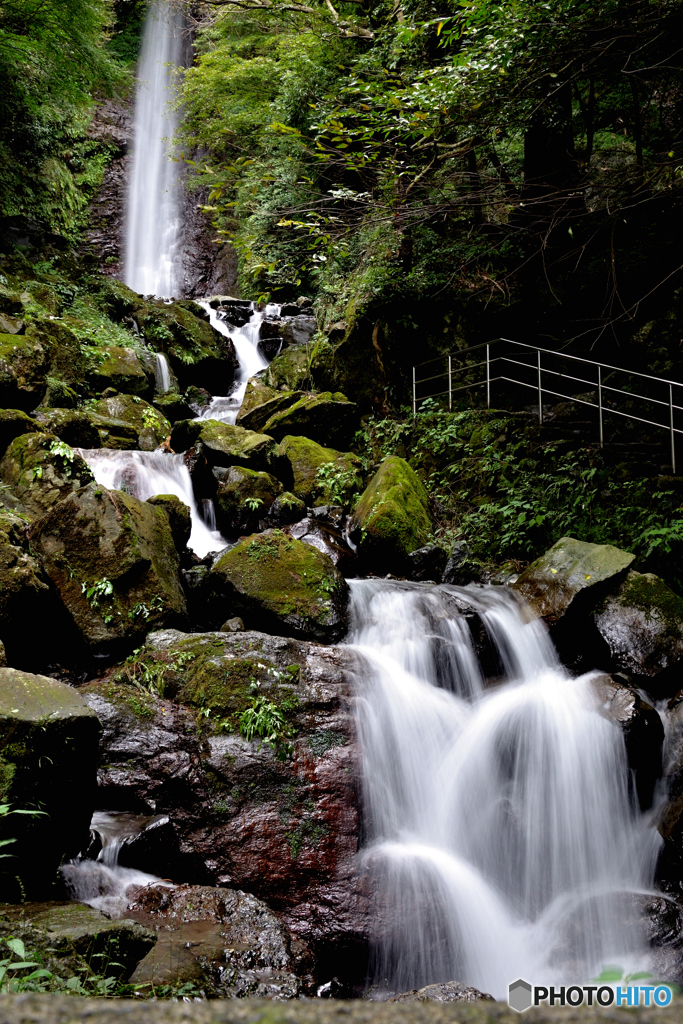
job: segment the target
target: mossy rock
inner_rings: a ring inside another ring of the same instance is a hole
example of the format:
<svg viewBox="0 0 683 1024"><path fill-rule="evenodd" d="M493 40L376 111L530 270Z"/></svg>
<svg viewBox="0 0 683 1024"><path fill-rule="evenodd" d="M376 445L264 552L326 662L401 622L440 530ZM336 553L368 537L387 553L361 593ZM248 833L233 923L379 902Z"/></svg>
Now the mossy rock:
<svg viewBox="0 0 683 1024"><path fill-rule="evenodd" d="M263 429L277 440L281 440L285 435L303 435L319 443L327 445L344 445L348 443L358 425L358 407L339 392L324 392L316 395L305 395L285 407L275 411L265 423Z"/></svg>
<svg viewBox="0 0 683 1024"><path fill-rule="evenodd" d="M129 423L134 426L137 432L138 446L141 450L152 451L171 433L171 424L155 407L137 395L119 394L99 400L91 409L95 414L113 420Z"/></svg>
<svg viewBox="0 0 683 1024"><path fill-rule="evenodd" d="M346 633L348 586L328 556L311 546L287 536L279 530L268 530L263 533L247 537L218 559L211 571L210 577L217 594L224 600L232 615L241 615L248 628L331 643L338 641Z"/></svg>
<svg viewBox="0 0 683 1024"><path fill-rule="evenodd" d="M41 515L68 495L94 480L92 472L80 455L54 435L43 433L32 433L19 436L9 445L0 464L0 478L8 485L25 508L35 515Z"/></svg>
<svg viewBox="0 0 683 1024"><path fill-rule="evenodd" d="M87 411L87 416L92 426L96 429L99 439L98 447L116 450L136 450L138 446L138 432L135 425L127 421L114 419L101 415L93 411Z"/></svg>
<svg viewBox="0 0 683 1024"><path fill-rule="evenodd" d="M49 622L53 612L53 595L40 561L29 550L26 536L27 524L26 520L12 513L3 511L0 515L0 637L6 649L8 662L16 663L25 653L27 635L26 624L32 621Z"/></svg>
<svg viewBox="0 0 683 1024"><path fill-rule="evenodd" d="M226 468L217 467L213 472L219 484L214 500L218 528L226 537L256 532L258 524L275 500L284 490L283 485L271 474L237 466Z"/></svg>
<svg viewBox="0 0 683 1024"><path fill-rule="evenodd" d="M344 498L348 499L362 488L360 459L352 453L338 451L332 448L324 447L307 437L286 435L282 440L281 448L291 465L293 480L292 492L310 506L325 503L331 499L330 488L325 474L331 471L340 473L346 484L342 489Z"/></svg>
<svg viewBox="0 0 683 1024"><path fill-rule="evenodd" d="M175 495L169 494L160 494L148 499L148 503L163 510L168 517L172 535L176 548L179 552L185 550L190 538L192 527L191 512L189 507Z"/></svg>
<svg viewBox="0 0 683 1024"><path fill-rule="evenodd" d="M182 388L210 380L213 392L217 394L226 394L234 379L234 375L239 365L232 341L214 329L204 316L204 311L195 303L179 303L167 304L160 301L144 304L136 310L135 317L147 345L155 351L165 353Z"/></svg>
<svg viewBox="0 0 683 1024"><path fill-rule="evenodd" d="M282 352L273 359L266 371L263 378L265 385L277 391L283 388L291 391L302 390L306 391L310 390L312 383L310 372L310 357L306 348L291 348Z"/></svg>
<svg viewBox="0 0 683 1024"><path fill-rule="evenodd" d="M351 522L351 537L358 546L363 556L376 571L401 574L408 566L408 554L433 542L433 531L429 508L429 495L417 475L406 461L396 456L386 458L362 495Z"/></svg>
<svg viewBox="0 0 683 1024"><path fill-rule="evenodd" d="M22 809L39 809L45 813L38 816L8 815L0 818L0 838L17 840L5 851L13 854L5 872L0 874L0 898L16 899L24 890L30 899L47 895L56 882L60 864L79 853L87 845L90 821L95 802L99 727L98 719L74 688L50 678L3 667L0 671L0 773L2 801Z"/></svg>
<svg viewBox="0 0 683 1024"><path fill-rule="evenodd" d="M280 479L282 473L287 473L289 467L280 448L272 437L219 421L218 420L185 420L174 425L171 437L171 447L176 452L183 452L200 441L210 465L227 467L235 465L271 473Z"/></svg>
<svg viewBox="0 0 683 1024"><path fill-rule="evenodd" d="M683 599L669 588L662 579L653 574L630 571L618 589L603 600L595 610L593 617L599 633L608 646L615 670L655 680L664 672L676 675L670 681L667 696L671 696L680 689L680 666L683 661ZM655 681L656 696L660 695L658 685Z"/></svg>
<svg viewBox="0 0 683 1024"><path fill-rule="evenodd" d="M581 605L589 607L604 596L605 586L617 586L634 559L634 555L610 545L599 545L564 536L524 571L513 585L514 589L526 602L532 614L553 625L561 619L581 594Z"/></svg>
<svg viewBox="0 0 683 1024"><path fill-rule="evenodd" d="M50 367L50 354L48 349L37 337L30 335L22 335L0 334L0 406L29 411L39 404L45 391L45 380Z"/></svg>
<svg viewBox="0 0 683 1024"><path fill-rule="evenodd" d="M101 392L110 387L125 394L152 397L154 388L154 374L146 371L138 354L134 349L117 346L102 347L90 350L87 378L90 386L94 392Z"/></svg>
<svg viewBox="0 0 683 1024"><path fill-rule="evenodd" d="M259 381L256 386L252 386L253 377L248 384L247 392L237 417L237 423L247 429L254 430L264 430L265 425L278 413L282 412L307 396L302 391L276 391L266 387Z"/></svg>
<svg viewBox="0 0 683 1024"><path fill-rule="evenodd" d="M12 316L22 316L24 312L24 304L22 301L20 293L12 290L0 284L0 312Z"/></svg>
<svg viewBox="0 0 683 1024"><path fill-rule="evenodd" d="M87 449L99 448L101 444L99 432L88 413L84 411L65 408L41 408L36 413L36 419L39 425L38 430L55 435L72 447Z"/></svg>
<svg viewBox="0 0 683 1024"><path fill-rule="evenodd" d="M43 560L44 565L84 643L93 651L109 651L138 640L151 629L183 621L186 613L185 597L179 580L179 562L168 517L163 510L120 491L109 491L93 483L79 490L54 506L49 513L32 524L30 531L31 544Z"/></svg>
<svg viewBox="0 0 683 1024"><path fill-rule="evenodd" d="M193 411L183 396L176 392L170 391L162 394L156 394L153 401L153 405L159 410L164 417L172 423L192 417Z"/></svg>
<svg viewBox="0 0 683 1024"><path fill-rule="evenodd" d="M41 319L27 330L27 335L38 339L48 351L50 356L49 376L64 386L75 391L82 389L85 383L85 375L86 367L85 358L80 341L70 329L60 322L48 319Z"/></svg>
<svg viewBox="0 0 683 1024"><path fill-rule="evenodd" d="M15 409L0 409L0 455L4 454L8 446L16 437L33 432L44 431L44 427L25 412Z"/></svg>

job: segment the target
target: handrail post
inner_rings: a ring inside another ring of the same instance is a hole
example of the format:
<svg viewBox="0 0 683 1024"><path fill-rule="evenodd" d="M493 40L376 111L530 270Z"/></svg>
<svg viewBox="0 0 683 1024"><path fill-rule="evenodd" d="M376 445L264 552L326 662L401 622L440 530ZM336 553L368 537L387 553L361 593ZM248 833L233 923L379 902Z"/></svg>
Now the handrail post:
<svg viewBox="0 0 683 1024"><path fill-rule="evenodd" d="M673 475L677 474L676 473L675 435L674 428L674 416L673 397L672 384L669 384L669 396L670 428L671 458Z"/></svg>
<svg viewBox="0 0 683 1024"><path fill-rule="evenodd" d="M488 343L486 346L486 395L487 409L491 408L490 407L490 347Z"/></svg>
<svg viewBox="0 0 683 1024"><path fill-rule="evenodd" d="M449 412L452 412L452 358L449 354L448 359L448 374L449 406Z"/></svg>
<svg viewBox="0 0 683 1024"><path fill-rule="evenodd" d="M413 402L413 417L417 416L416 415L416 368L417 367L413 366L412 371L412 379Z"/></svg>
<svg viewBox="0 0 683 1024"><path fill-rule="evenodd" d="M599 364L597 368L598 372L598 395L599 417L599 440L600 446L602 449L604 445L603 424L602 388L601 373L601 368Z"/></svg>
<svg viewBox="0 0 683 1024"><path fill-rule="evenodd" d="M543 422L542 399L541 374L541 355L540 350L537 350L537 365L538 387L538 411L539 423L541 426Z"/></svg>

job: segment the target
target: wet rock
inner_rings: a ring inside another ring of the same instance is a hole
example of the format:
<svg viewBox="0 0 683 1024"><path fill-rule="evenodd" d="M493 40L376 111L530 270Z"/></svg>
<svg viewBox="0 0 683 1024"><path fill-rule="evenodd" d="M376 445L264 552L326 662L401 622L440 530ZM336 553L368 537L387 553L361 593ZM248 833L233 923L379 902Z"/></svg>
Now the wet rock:
<svg viewBox="0 0 683 1024"><path fill-rule="evenodd" d="M10 668L0 668L0 800L18 809L40 809L42 813L35 816L10 814L0 818L0 840L14 839L4 851L10 854L5 873L0 873L0 898L12 901L27 895L29 899L47 895L56 882L59 864L78 853L87 843L89 823L94 808L99 730L98 718L73 688L51 679Z"/></svg>
<svg viewBox="0 0 683 1024"><path fill-rule="evenodd" d="M481 582L481 563L472 557L469 547L465 542L458 542L453 546L441 578L441 583L459 586L464 586L472 582Z"/></svg>
<svg viewBox="0 0 683 1024"><path fill-rule="evenodd" d="M642 678L644 687L658 697L671 697L681 688L680 670L683 659L683 599L676 594L657 576L630 571L621 586L598 606L593 614L595 625L608 647L614 668Z"/></svg>
<svg viewBox="0 0 683 1024"><path fill-rule="evenodd" d="M192 962L183 964L180 976L175 975L174 982L192 980L211 996L232 997L258 996L277 999L297 998L311 989L313 960L308 948L293 935L266 904L252 895L240 891L183 885L174 888L151 886L141 891L129 908L131 912L178 934L178 945L190 935L194 937ZM156 955L154 951L140 966L133 977L133 983L156 982L170 980L164 972L168 963L166 952L161 946ZM191 928L201 922L203 928Z"/></svg>
<svg viewBox="0 0 683 1024"><path fill-rule="evenodd" d="M99 974L124 979L128 978L139 963L156 944L157 937L154 931L132 920L112 920L95 908L76 902L46 902L42 903L25 903L17 907L4 907L4 915L8 921L30 926L47 936L52 951L58 955L77 954Z"/></svg>
<svg viewBox="0 0 683 1024"><path fill-rule="evenodd" d="M306 346L300 348L287 348L274 358L270 365L263 374L263 378L266 385L277 390L284 388L288 390L311 390L313 383L311 372L311 359L309 350Z"/></svg>
<svg viewBox="0 0 683 1024"><path fill-rule="evenodd" d="M229 633L245 631L245 626L243 620L239 617L234 617L229 619L221 626L219 631Z"/></svg>
<svg viewBox="0 0 683 1024"><path fill-rule="evenodd" d="M191 385L201 385L208 380L212 382L214 393L226 395L233 381L238 362L233 343L230 339L214 329L205 318L203 308L192 302L179 302L167 304L160 300L145 305L136 311L136 320L147 344L155 351L166 354L182 389Z"/></svg>
<svg viewBox="0 0 683 1024"><path fill-rule="evenodd" d="M32 546L42 557L45 568L83 641L91 650L110 650L118 644L131 643L155 626L181 620L186 613L185 599L179 577L179 562L167 515L160 509L120 491L109 491L93 483L77 491L53 507L50 512L32 524L30 534Z"/></svg>
<svg viewBox="0 0 683 1024"><path fill-rule="evenodd" d="M217 527L224 536L229 537L255 532L265 511L271 507L276 498L285 489L273 475L237 466L227 468L216 467L213 472L218 482L218 486L214 500Z"/></svg>
<svg viewBox="0 0 683 1024"><path fill-rule="evenodd" d="M350 535L365 560L375 571L401 573L409 563L408 556L414 551L432 542L433 533L427 492L414 471L406 461L396 456L390 456L384 460L363 494L351 520Z"/></svg>
<svg viewBox="0 0 683 1024"><path fill-rule="evenodd" d="M192 417L193 411L184 397L176 392L170 391L162 394L155 395L153 403L163 416L172 423Z"/></svg>
<svg viewBox="0 0 683 1024"><path fill-rule="evenodd" d="M597 545L564 536L552 548L529 566L512 586L526 601L532 615L544 618L549 625L557 623L567 612L580 594L584 608L604 596L604 583L610 588L615 588L636 556L609 545Z"/></svg>
<svg viewBox="0 0 683 1024"><path fill-rule="evenodd" d="M100 433L88 413L67 408L58 408L41 408L35 412L35 419L40 425L38 429L57 436L71 447L89 449L97 448L101 446Z"/></svg>
<svg viewBox="0 0 683 1024"><path fill-rule="evenodd" d="M262 528L287 526L298 521L304 517L306 512L306 503L290 492L285 492L277 497L269 509Z"/></svg>
<svg viewBox="0 0 683 1024"><path fill-rule="evenodd" d="M448 554L444 549L434 544L430 544L411 552L408 557L408 568L407 577L414 581L425 581L440 582L448 560Z"/></svg>
<svg viewBox="0 0 683 1024"><path fill-rule="evenodd" d="M94 413L107 419L130 423L135 429L137 433L138 447L143 450L152 451L167 437L171 434L171 424L158 409L144 400L138 395L118 394L111 397L101 399L93 407Z"/></svg>
<svg viewBox="0 0 683 1024"><path fill-rule="evenodd" d="M306 395L302 391L278 391L268 388L262 383L249 389L248 404L243 403L237 418L237 423L247 429L254 430L264 430L265 425L275 415L290 407Z"/></svg>
<svg viewBox="0 0 683 1024"><path fill-rule="evenodd" d="M50 360L49 351L37 338L27 335L0 334L0 405L5 408L29 411L39 404L45 390L45 378L49 370Z"/></svg>
<svg viewBox="0 0 683 1024"><path fill-rule="evenodd" d="M30 433L18 437L9 445L0 464L0 478L7 484L29 512L35 515L42 515L65 497L94 480L93 474L81 456L67 444L53 435L41 433Z"/></svg>
<svg viewBox="0 0 683 1024"><path fill-rule="evenodd" d="M45 429L41 424L21 410L9 409L0 409L0 456L4 453L9 445L16 437L33 432L37 432Z"/></svg>
<svg viewBox="0 0 683 1024"><path fill-rule="evenodd" d="M200 442L210 466L243 466L250 469L269 472L281 479L287 468L281 450L272 437L246 430L244 428L214 420L190 420L175 423L171 437L171 446L175 452L185 451Z"/></svg>
<svg viewBox="0 0 683 1024"><path fill-rule="evenodd" d="M130 395L138 395L144 398L151 398L154 390L154 375L147 373L135 349L114 346L98 348L92 357L87 373L88 382L93 391L102 392L110 386L122 393Z"/></svg>
<svg viewBox="0 0 683 1024"><path fill-rule="evenodd" d="M476 1002L481 1000L494 1001L492 996L475 988L464 985L458 982L453 981L437 984L431 984L420 989L406 992L392 998L389 1002L396 1003L431 1002Z"/></svg>
<svg viewBox="0 0 683 1024"><path fill-rule="evenodd" d="M186 549L191 533L192 525L190 508L175 495L167 494L161 494L148 499L148 503L163 510L168 518L174 543L180 553Z"/></svg>
<svg viewBox="0 0 683 1024"><path fill-rule="evenodd" d="M358 424L358 411L357 406L340 393L325 392L315 395L306 395L291 403L285 408L274 412L262 427L263 431L280 442L286 435L304 436L320 444L334 446L346 445L350 440Z"/></svg>
<svg viewBox="0 0 683 1024"><path fill-rule="evenodd" d="M288 344L294 346L303 346L308 345L317 329L316 319L312 316L300 315L301 311L297 306L297 312L292 319L283 323L281 329L282 339Z"/></svg>
<svg viewBox="0 0 683 1024"><path fill-rule="evenodd" d="M311 299L305 296L298 297L296 302L297 306L301 309L305 309L313 306L313 303Z"/></svg>
<svg viewBox="0 0 683 1024"><path fill-rule="evenodd" d="M95 447L100 447L115 450L136 450L138 446L138 432L134 424L121 420L112 419L93 412L87 412L88 420L97 432L99 440Z"/></svg>
<svg viewBox="0 0 683 1024"><path fill-rule="evenodd" d="M312 515L284 528L286 534L296 539L313 546L326 555L344 576L354 575L356 566L354 553L349 547L340 528Z"/></svg>
<svg viewBox="0 0 683 1024"><path fill-rule="evenodd" d="M299 315L300 311L299 306L294 302L288 302L290 303L285 303L280 306L280 315L283 317L295 317Z"/></svg>
<svg viewBox="0 0 683 1024"><path fill-rule="evenodd" d="M281 448L290 463L293 476L293 493L311 507L329 500L331 496L330 491L334 488L336 495L348 500L361 488L361 464L357 456L321 446L309 438L289 435L282 439Z"/></svg>
<svg viewBox="0 0 683 1024"><path fill-rule="evenodd" d="M357 802L358 764L346 671L354 658L350 651L252 632L187 634L168 629L148 636L137 668L123 665L116 680L89 684L82 693L103 724L99 776L99 805L168 814L177 830L182 852L196 855L213 881L254 893L284 915L288 925L334 956L334 948L357 949L367 931L367 902L355 872L359 823ZM240 734L239 716L254 703L253 679L258 685L256 693L282 708L290 733L285 739L292 749L279 754L258 735L250 741ZM124 681L145 672L158 679L164 698Z"/></svg>
<svg viewBox="0 0 683 1024"><path fill-rule="evenodd" d="M348 586L329 557L310 545L294 539L277 530L270 530L243 539L215 562L210 575L217 596L227 611L241 615L249 626L266 628L275 633L332 643L342 638L346 631Z"/></svg>
<svg viewBox="0 0 683 1024"><path fill-rule="evenodd" d="M185 393L185 400L195 416L199 416L208 408L212 401L212 395L205 389L193 385L188 387Z"/></svg>

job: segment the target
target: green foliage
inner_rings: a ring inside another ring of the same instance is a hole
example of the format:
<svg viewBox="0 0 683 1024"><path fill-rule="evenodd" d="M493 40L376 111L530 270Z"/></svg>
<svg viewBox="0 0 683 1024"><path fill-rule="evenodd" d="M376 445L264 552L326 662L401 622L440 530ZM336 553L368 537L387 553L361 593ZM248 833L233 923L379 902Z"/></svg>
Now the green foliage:
<svg viewBox="0 0 683 1024"><path fill-rule="evenodd" d="M90 584L82 583L81 588L82 592L86 597L92 609L98 611L101 616L106 625L113 621L114 616L114 612L111 606L111 599L113 595L113 583L108 578L104 577L94 581Z"/></svg>
<svg viewBox="0 0 683 1024"><path fill-rule="evenodd" d="M333 505L348 505L354 497L356 502L360 495L358 488L358 475L352 467L347 469L335 462L328 462L319 466L316 475L317 482L324 491L326 500Z"/></svg>

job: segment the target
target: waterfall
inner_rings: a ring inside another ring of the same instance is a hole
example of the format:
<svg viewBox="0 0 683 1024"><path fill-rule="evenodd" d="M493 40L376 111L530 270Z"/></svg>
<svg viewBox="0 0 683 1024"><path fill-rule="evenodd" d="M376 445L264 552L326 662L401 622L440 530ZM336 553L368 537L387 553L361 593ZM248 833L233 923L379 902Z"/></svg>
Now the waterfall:
<svg viewBox="0 0 683 1024"><path fill-rule="evenodd" d="M156 353L155 366L155 391L160 394L166 393L171 390L172 383L170 369L166 356L162 353Z"/></svg>
<svg viewBox="0 0 683 1024"><path fill-rule="evenodd" d="M97 483L109 489L122 490L142 500L161 494L171 494L176 496L190 508L192 528L189 545L200 558L212 551L217 551L226 546L226 541L215 528L215 516L213 526L206 524L197 506L193 490L190 474L184 462L182 454L173 454L159 450L151 452L133 451L118 451L106 449L76 449L90 467Z"/></svg>
<svg viewBox="0 0 683 1024"><path fill-rule="evenodd" d="M169 159L168 140L176 131L178 116L172 108L173 65L180 66L183 62L182 15L161 1L149 6L144 28L141 53L138 67L132 168L126 217L125 283L137 292L169 297L179 288L178 267L181 223L180 204L181 181L178 165Z"/></svg>
<svg viewBox="0 0 683 1024"><path fill-rule="evenodd" d="M258 348L260 326L265 314L253 310L248 324L240 328L228 329L225 322L219 318L215 310L205 300L199 303L208 312L212 326L222 334L232 339L239 363L239 367L231 393L227 396L216 396L198 419L214 419L234 424L243 400L248 379L268 366L268 361ZM279 315L279 306L271 305L266 308L265 315Z"/></svg>
<svg viewBox="0 0 683 1024"><path fill-rule="evenodd" d="M648 819L637 810L629 792L629 773L621 729L597 713L589 676L573 679L562 669L540 622L526 623L513 595L501 588L463 588L366 580L351 582L351 640L358 654L358 730L363 753L364 801L368 839L361 859L373 882L378 904L372 979L377 988L398 991L455 979L505 999L508 985L519 977L540 985L590 980L606 963L647 970L647 946L632 894L651 890L660 838ZM473 609L497 663L495 684L486 687L465 608Z"/></svg>

